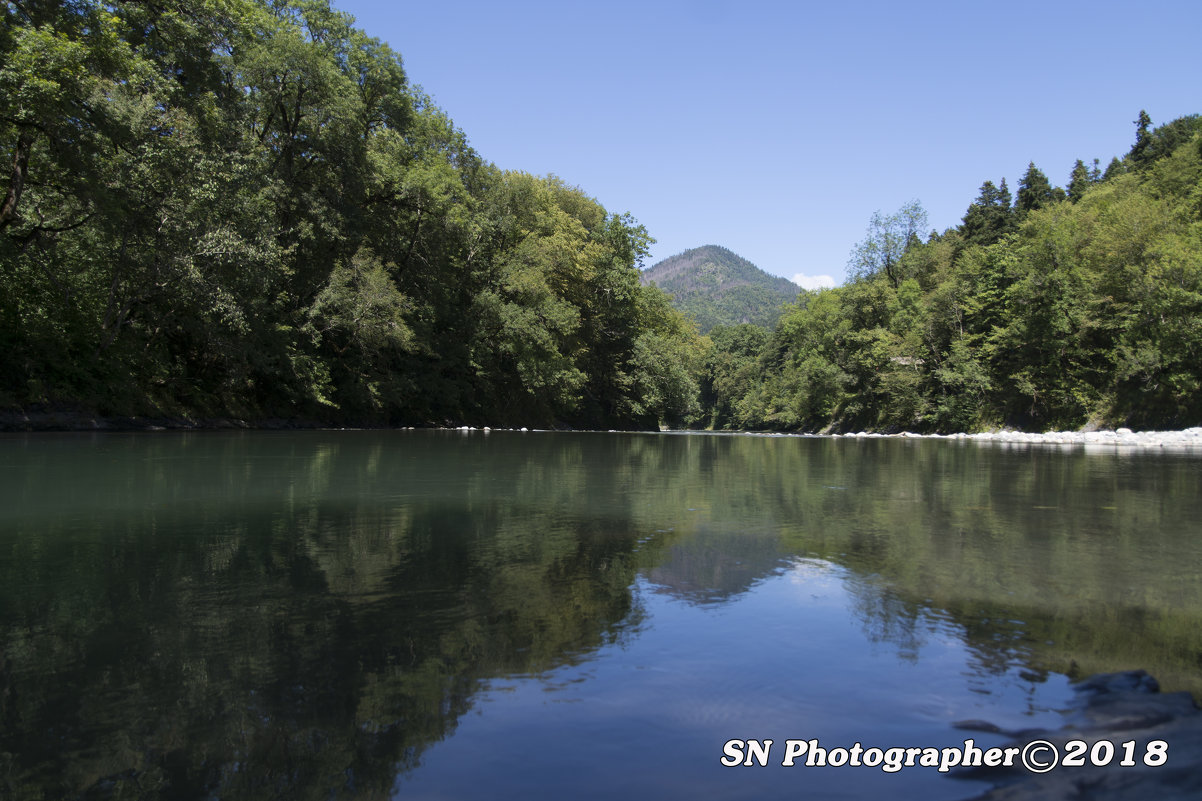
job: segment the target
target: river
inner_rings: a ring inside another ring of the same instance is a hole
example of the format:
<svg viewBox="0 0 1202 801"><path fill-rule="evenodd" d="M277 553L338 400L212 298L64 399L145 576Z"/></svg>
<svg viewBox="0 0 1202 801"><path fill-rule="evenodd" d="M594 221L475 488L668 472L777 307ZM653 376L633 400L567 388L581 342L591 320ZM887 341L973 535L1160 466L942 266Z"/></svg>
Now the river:
<svg viewBox="0 0 1202 801"><path fill-rule="evenodd" d="M966 798L985 788L927 767L783 767L785 741L818 739L823 747L936 747L1001 744L1003 737L954 729L957 720L986 720L1008 729L1058 725L1074 676L1145 667L1168 689L1202 693L1202 457L1187 453L1123 452L930 440L495 431L307 431L0 435L0 796L7 798L321 799L574 797L583 799ZM768 766L723 766L724 745L732 740L774 740Z"/></svg>

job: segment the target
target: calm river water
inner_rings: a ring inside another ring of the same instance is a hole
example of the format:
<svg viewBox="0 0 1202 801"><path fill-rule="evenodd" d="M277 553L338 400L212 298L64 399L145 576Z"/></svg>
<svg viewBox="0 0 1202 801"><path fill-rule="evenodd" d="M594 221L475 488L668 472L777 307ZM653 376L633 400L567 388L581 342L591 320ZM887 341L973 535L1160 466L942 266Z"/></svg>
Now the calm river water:
<svg viewBox="0 0 1202 801"><path fill-rule="evenodd" d="M496 798L701 799L966 798L986 788L918 766L887 774L879 768L781 767L785 739L818 739L824 747L936 747L1003 740L952 728L959 719L985 719L1006 728L1058 725L1073 676L1142 666L1169 688L1202 692L1202 456L1165 453L1093 453L1042 446L1009 449L969 442L657 434L371 431L0 436L0 797L8 799L492 799ZM722 767L723 744L732 739L776 741L769 767Z"/></svg>

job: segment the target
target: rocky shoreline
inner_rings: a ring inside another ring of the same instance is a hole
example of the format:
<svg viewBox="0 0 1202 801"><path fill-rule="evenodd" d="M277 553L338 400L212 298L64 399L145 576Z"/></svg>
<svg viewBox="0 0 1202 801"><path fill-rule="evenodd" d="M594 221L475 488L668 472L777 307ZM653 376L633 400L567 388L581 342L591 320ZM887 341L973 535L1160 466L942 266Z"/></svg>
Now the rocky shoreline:
<svg viewBox="0 0 1202 801"><path fill-rule="evenodd" d="M995 432L948 434L917 434L906 432L894 434L884 434L865 432L829 435L840 438L903 438L955 440L1002 444L1023 445L1083 446L1088 449L1139 448L1202 449L1202 426L1178 431L1155 431L1135 432L1128 428L1084 432L1076 431L1033 433L1006 430Z"/></svg>
<svg viewBox="0 0 1202 801"><path fill-rule="evenodd" d="M117 432L183 430L293 430L353 428L401 429L410 427L368 423L346 426L299 418L269 418L248 420L232 417L194 418L183 416L107 416L77 409L11 410L0 411L0 433L63 432ZM1012 445L1082 446L1087 450L1110 449L1157 449L1202 450L1202 426L1176 431L1150 431L1136 432L1129 429L1033 433L1012 430L972 433L938 434L861 432L800 435L768 432L709 432L766 436L819 436L850 439L934 439ZM498 428L446 425L441 428L475 431L504 430L527 431L527 428Z"/></svg>

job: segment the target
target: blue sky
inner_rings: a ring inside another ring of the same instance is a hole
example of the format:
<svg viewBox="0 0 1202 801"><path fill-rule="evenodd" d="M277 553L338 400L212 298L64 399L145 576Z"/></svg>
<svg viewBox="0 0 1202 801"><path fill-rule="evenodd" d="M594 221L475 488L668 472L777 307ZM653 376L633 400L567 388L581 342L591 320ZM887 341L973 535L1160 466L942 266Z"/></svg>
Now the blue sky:
<svg viewBox="0 0 1202 801"><path fill-rule="evenodd" d="M611 212L629 212L657 238L646 265L700 244L722 244L775 275L844 278L847 259L875 211L889 213L917 198L938 230L957 225L984 181L1006 179L1013 192L1031 160L1062 187L1076 159L1106 163L1130 149L1139 110L1146 109L1156 125L1202 110L1202 2L1195 0L1128 2L855 2L833 3L685 0L591 3L332 0L370 34L389 43L403 58L408 76L446 111L482 156L502 168L558 176L596 198Z"/></svg>

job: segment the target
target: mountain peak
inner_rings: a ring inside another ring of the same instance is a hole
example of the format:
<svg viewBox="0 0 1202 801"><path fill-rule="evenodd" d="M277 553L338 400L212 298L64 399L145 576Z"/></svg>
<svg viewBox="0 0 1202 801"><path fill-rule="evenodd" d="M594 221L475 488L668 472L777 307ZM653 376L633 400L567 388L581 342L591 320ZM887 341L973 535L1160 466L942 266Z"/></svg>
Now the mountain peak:
<svg viewBox="0 0 1202 801"><path fill-rule="evenodd" d="M646 269L641 276L643 284L654 284L673 297L673 305L696 320L703 335L717 325L733 325L746 322L770 329L779 317L783 305L796 299L801 289L787 279L771 275L724 247L716 245L704 245L667 258Z"/></svg>

